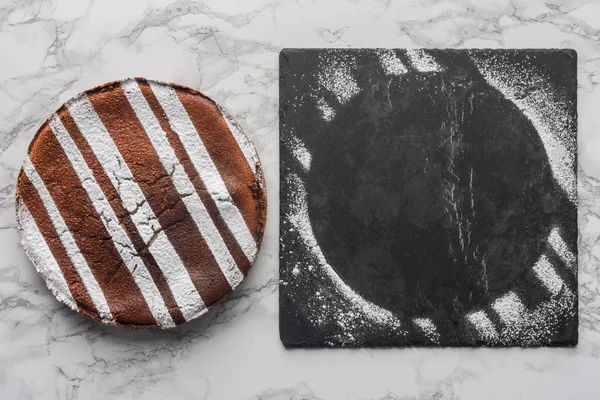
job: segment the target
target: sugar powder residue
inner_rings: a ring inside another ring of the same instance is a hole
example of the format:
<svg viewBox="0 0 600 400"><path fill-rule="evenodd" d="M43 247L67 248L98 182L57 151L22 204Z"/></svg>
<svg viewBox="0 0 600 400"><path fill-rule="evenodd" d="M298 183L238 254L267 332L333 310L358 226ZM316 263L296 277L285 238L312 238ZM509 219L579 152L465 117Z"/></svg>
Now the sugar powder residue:
<svg viewBox="0 0 600 400"><path fill-rule="evenodd" d="M440 336L438 332L434 323L428 318L415 318L412 322L424 332L425 336L435 343L439 343Z"/></svg>
<svg viewBox="0 0 600 400"><path fill-rule="evenodd" d="M348 344L356 342L355 332L369 325L384 326L391 332L401 332L401 321L389 311L367 301L345 283L327 262L314 235L308 213L306 193L303 181L297 174L289 174L288 179L289 187L293 188L294 192L289 206L290 210L286 217L291 227L307 250L308 256L312 262L308 265L315 265L329 283L327 289L336 292L337 296L327 296L318 289L311 299L311 322L317 325L333 323L341 327L344 337L339 339Z"/></svg>
<svg viewBox="0 0 600 400"><path fill-rule="evenodd" d="M487 315L484 311L476 311L478 312L473 312L467 315L467 318L470 323L474 325L484 340L485 340L491 343L494 343L498 341L498 333L494 325Z"/></svg>
<svg viewBox="0 0 600 400"><path fill-rule="evenodd" d="M573 252L569 250L567 245L561 236L559 227L554 227L551 232L549 236L548 241L553 249L556 253L570 269L574 269L573 268L576 262L576 257Z"/></svg>
<svg viewBox="0 0 600 400"><path fill-rule="evenodd" d="M379 53L379 59L382 66L385 72L389 75L395 76L399 76L404 74L408 72L408 70L393 50L381 50Z"/></svg>
<svg viewBox="0 0 600 400"><path fill-rule="evenodd" d="M575 164L576 151L575 114L569 111L572 107L570 100L563 100L559 99L554 89L544 76L531 68L523 68L504 61L501 55L495 55L488 53L483 56L477 56L477 53L472 53L472 59L487 82L501 92L504 96L515 104L531 122L537 131L545 148L554 178L565 192L572 203L577 203L577 194Z"/></svg>
<svg viewBox="0 0 600 400"><path fill-rule="evenodd" d="M548 157L554 177L571 202L575 203L577 198L575 163L576 150L575 113L571 112L573 105L569 100L560 99L555 90L543 75L534 70L507 62L500 55L472 53L472 59L487 82L501 92L506 98L514 103L532 123L540 136ZM515 292L511 291L492 302L491 308L503 321L505 326L498 332L498 342L505 345L524 344L545 344L554 332L562 319L576 315L576 295L560 277L546 255L542 255L532 268L542 285L550 294L551 298L528 311ZM572 272L577 257L569 249L562 237L558 227L554 227L547 240L552 249ZM490 338L493 326L484 311L468 314L467 319L476 327L483 338Z"/></svg>
<svg viewBox="0 0 600 400"><path fill-rule="evenodd" d="M576 312L574 308L576 297L570 289L564 287L560 294L551 296L551 299L539 305L531 311L527 310L519 298L514 292L510 292L498 299L493 303L492 307L503 321L506 324L500 333L500 343L507 345L513 345L516 343L523 345L532 345L545 343L551 335L555 333L556 326L558 325L560 320L566 316L572 316Z"/></svg>
<svg viewBox="0 0 600 400"><path fill-rule="evenodd" d="M525 308L517 294L511 291L495 301L492 306L492 307L498 314L504 323L509 326L512 325L517 325L522 323L525 312Z"/></svg>
<svg viewBox="0 0 600 400"><path fill-rule="evenodd" d="M304 144L300 139L295 136L291 136L289 140L289 145L294 156L299 161L303 168L305 172L309 172L312 160L312 156L306 148Z"/></svg>
<svg viewBox="0 0 600 400"><path fill-rule="evenodd" d="M497 299L491 304L491 309L503 320L503 325L498 332L484 311L479 311L468 314L467 319L477 330L482 338L492 343L507 345L537 345L546 343L549 337L554 333L562 318L572 316L576 313L575 307L576 295L567 287L549 262L546 256L542 255L533 268L534 273L539 277L541 283L551 295L550 299L540 304L532 310L528 310L514 291L510 291Z"/></svg>
<svg viewBox="0 0 600 400"><path fill-rule="evenodd" d="M355 60L348 54L337 52L333 52L321 58L321 64L319 76L319 83L321 87L335 95L340 104L345 104L355 96L360 93L360 89L355 79L353 72L357 69Z"/></svg>
<svg viewBox="0 0 600 400"><path fill-rule="evenodd" d="M321 116L324 120L328 122L332 121L335 116L335 111L323 98L319 98L317 101L317 108L319 109Z"/></svg>
<svg viewBox="0 0 600 400"><path fill-rule="evenodd" d="M433 59L434 58L422 49L407 49L406 53L412 65L417 71L422 72L436 72L441 70L440 65Z"/></svg>
<svg viewBox="0 0 600 400"><path fill-rule="evenodd" d="M559 277L555 270L550 263L548 258L543 254L533 268L534 273L536 274L538 278L546 287L550 293L554 295L558 295L562 289L564 284L563 280Z"/></svg>

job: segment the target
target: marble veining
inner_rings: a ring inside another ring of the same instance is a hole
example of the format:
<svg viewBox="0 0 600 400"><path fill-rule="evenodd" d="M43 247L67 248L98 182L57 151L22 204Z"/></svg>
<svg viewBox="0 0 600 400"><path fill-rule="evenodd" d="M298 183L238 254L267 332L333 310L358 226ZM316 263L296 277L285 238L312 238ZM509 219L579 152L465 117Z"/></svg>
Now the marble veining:
<svg viewBox="0 0 600 400"><path fill-rule="evenodd" d="M477 399L482 398L595 399L600 388L600 266L600 121L597 117L600 99L600 2L578 0L497 0L476 2L467 0L397 1L337 0L318 2L271 0L210 0L205 2L149 0L129 2L111 0L77 1L8 0L0 3L0 187L0 397L8 399L173 399ZM284 47L569 47L578 51L579 173L579 274L580 340L575 349L428 349L284 351L278 336L277 272L278 244L278 51ZM129 76L139 76L176 82L205 91L231 113L255 143L265 170L269 200L269 219L263 248L253 270L226 303L195 321L169 332L131 332L90 322L56 302L21 249L14 214L14 188L17 173L36 129L58 106L83 89Z"/></svg>

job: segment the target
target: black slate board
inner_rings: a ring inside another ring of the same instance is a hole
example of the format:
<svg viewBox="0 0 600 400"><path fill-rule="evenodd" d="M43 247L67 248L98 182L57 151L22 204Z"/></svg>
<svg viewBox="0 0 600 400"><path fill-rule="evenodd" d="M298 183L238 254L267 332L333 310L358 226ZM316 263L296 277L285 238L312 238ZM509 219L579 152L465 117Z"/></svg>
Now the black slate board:
<svg viewBox="0 0 600 400"><path fill-rule="evenodd" d="M285 346L568 346L577 344L577 326L576 53L571 50L477 50L285 49L280 53L280 336Z"/></svg>

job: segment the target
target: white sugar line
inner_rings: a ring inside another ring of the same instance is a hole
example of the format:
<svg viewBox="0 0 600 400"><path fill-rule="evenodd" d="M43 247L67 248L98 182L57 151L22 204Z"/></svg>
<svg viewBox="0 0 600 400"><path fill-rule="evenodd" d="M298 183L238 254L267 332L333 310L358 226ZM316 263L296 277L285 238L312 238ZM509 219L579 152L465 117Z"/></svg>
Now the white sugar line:
<svg viewBox="0 0 600 400"><path fill-rule="evenodd" d="M536 275L552 295L556 295L560 293L564 285L564 283L550 263L545 255L542 255L536 263L533 268L533 270Z"/></svg>
<svg viewBox="0 0 600 400"><path fill-rule="evenodd" d="M321 118L327 122L330 122L335 118L336 112L332 106L328 104L324 98L319 98L317 101L317 108L319 109L321 116Z"/></svg>
<svg viewBox="0 0 600 400"><path fill-rule="evenodd" d="M158 100L169 121L171 128L178 136L196 171L199 175L216 205L223 220L249 260L254 260L257 252L256 243L251 232L238 208L233 201L217 168L202 140L179 98L174 88L169 85L153 82L149 82L153 92Z"/></svg>
<svg viewBox="0 0 600 400"><path fill-rule="evenodd" d="M577 204L577 179L575 171L576 163L576 144L568 140L561 140L560 136L577 136L569 129L569 122L572 118L569 112L569 103L560 102L556 99L552 89L546 85L536 86L536 90L523 97L521 87L526 81L511 82L518 75L514 69L507 67L502 69L502 65L489 59L484 60L477 57L471 57L482 75L487 82L501 92L504 97L514 103L531 123L537 132L546 152L554 178L567 195L572 204ZM521 78L531 80L532 76Z"/></svg>
<svg viewBox="0 0 600 400"><path fill-rule="evenodd" d="M440 335L433 321L429 318L413 318L413 322L416 326L422 330L426 337L430 339L433 343L439 343Z"/></svg>
<svg viewBox="0 0 600 400"><path fill-rule="evenodd" d="M37 172L29 157L27 157L23 167L25 173L35 188L40 197L65 250L81 279L102 321L109 323L114 323L114 319L111 312L103 292L79 248L73 236L67 226L43 181Z"/></svg>
<svg viewBox="0 0 600 400"><path fill-rule="evenodd" d="M292 153L301 165L306 173L310 171L312 160L312 155L305 146L304 142L302 142L298 137L291 135L289 141L289 143Z"/></svg>
<svg viewBox="0 0 600 400"><path fill-rule="evenodd" d="M138 184L134 180L133 175L108 132L87 97L83 95L68 104L69 112L104 170L119 194L125 208L129 213L145 244L149 245L149 249L163 273L174 297L186 320L192 319L206 311L206 307L181 259L166 235Z"/></svg>
<svg viewBox="0 0 600 400"><path fill-rule="evenodd" d="M492 307L504 323L508 325L518 325L522 324L526 311L525 307L516 293L511 291L496 300L492 305Z"/></svg>
<svg viewBox="0 0 600 400"><path fill-rule="evenodd" d="M408 69L400 59L399 59L394 50L381 50L378 55L380 63L386 74L393 76L400 76L407 73Z"/></svg>
<svg viewBox="0 0 600 400"><path fill-rule="evenodd" d="M78 307L72 296L71 292L63 274L43 235L25 204L21 202L18 209L19 217L19 221L23 238L22 242L28 255L32 260L38 272L44 277L48 287L58 300L64 303L72 309L77 311Z"/></svg>
<svg viewBox="0 0 600 400"><path fill-rule="evenodd" d="M122 227L118 218L84 158L66 129L56 114L50 119L49 124L57 140L67 156L83 187L86 191L94 208L100 217L104 226L114 242L116 248L124 264L131 274L158 325L163 328L169 328L175 326L162 296L144 263L137 253L134 245L125 231Z"/></svg>
<svg viewBox="0 0 600 400"><path fill-rule="evenodd" d="M291 205L291 212L288 217L290 223L298 233L302 242L310 251L315 258L317 264L327 276L332 283L332 287L339 290L340 295L352 305L361 310L365 317L379 324L387 324L395 328L400 328L401 322L393 313L366 300L346 284L327 261L318 243L311 225L309 215L305 188L299 176L295 174L291 174L290 178L293 182L293 185L296 189L296 197Z"/></svg>
<svg viewBox="0 0 600 400"><path fill-rule="evenodd" d="M478 312L473 312L467 315L467 319L477 330L482 338L482 339L493 342L498 340L499 336L497 331L494 325L490 319L487 315L485 311L476 311Z"/></svg>
<svg viewBox="0 0 600 400"><path fill-rule="evenodd" d="M569 268L573 268L576 262L576 257L573 252L570 251L566 243L562 237L560 233L560 229L558 227L554 227L551 232L548 238L548 241L555 252Z"/></svg>
<svg viewBox="0 0 600 400"><path fill-rule="evenodd" d="M441 70L441 68L437 62L433 59L434 58L422 49L408 49L406 52L407 57L408 57L410 62L415 69L420 72L437 72Z"/></svg>
<svg viewBox="0 0 600 400"><path fill-rule="evenodd" d="M254 145L248 138L230 114L220 106L216 105L222 115L229 129L237 143L253 173L256 174L257 170L257 166L259 163L258 155Z"/></svg>
<svg viewBox="0 0 600 400"><path fill-rule="evenodd" d="M134 78L121 82L121 86L132 108L145 131L160 160L166 171L173 171L171 177L175 187L209 248L216 260L221 270L232 288L236 288L243 279L243 275L228 249L221 235L183 167L179 161L175 152L168 141L167 136L146 100L140 88Z"/></svg>

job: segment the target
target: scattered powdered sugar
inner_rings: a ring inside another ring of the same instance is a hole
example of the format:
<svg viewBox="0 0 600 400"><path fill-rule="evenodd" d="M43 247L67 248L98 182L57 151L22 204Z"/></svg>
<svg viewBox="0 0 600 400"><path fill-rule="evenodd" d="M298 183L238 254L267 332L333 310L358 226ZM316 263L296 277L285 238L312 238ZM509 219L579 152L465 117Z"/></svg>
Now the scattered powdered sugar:
<svg viewBox="0 0 600 400"><path fill-rule="evenodd" d="M554 178L565 192L571 202L575 203L577 198L575 166L576 146L576 136L573 130L575 114L568 111L573 105L559 98L556 92L543 76L530 68L520 68L512 63L503 62L502 58L494 56L477 57L477 53L473 53L472 58L485 80L516 105L531 122L539 134L547 154ZM554 331L561 318L577 313L574 307L576 296L567 286L558 274L546 255L542 255L533 267L533 271L552 296L550 300L543 302L532 310L527 309L513 290L492 303L492 308L506 325L499 334L499 341L504 344L521 343L538 344L546 340ZM551 247L570 269L576 264L576 257L569 249L561 235L559 227L554 227L547 240ZM483 311L467 315L468 320L475 325L484 338L490 336L493 325Z"/></svg>
<svg viewBox="0 0 600 400"><path fill-rule="evenodd" d="M569 250L567 245L561 236L559 227L554 227L551 232L549 236L548 241L553 249L556 253L571 270L576 262L576 257L573 252Z"/></svg>
<svg viewBox="0 0 600 400"><path fill-rule="evenodd" d="M484 340L494 343L498 340L498 333L494 325L487 315L484 311L476 311L478 312L473 312L467 315L468 321L472 323L478 331Z"/></svg>
<svg viewBox="0 0 600 400"><path fill-rule="evenodd" d="M408 72L408 70L393 50L381 50L379 53L379 59L382 66L385 72L389 75L395 76L399 76Z"/></svg>
<svg viewBox="0 0 600 400"><path fill-rule="evenodd" d="M511 291L506 294L495 301L492 306L504 323L508 326L522 324L525 313L525 307L516 293Z"/></svg>
<svg viewBox="0 0 600 400"><path fill-rule="evenodd" d="M553 295L558 295L562 289L564 284L563 280L560 278L550 263L545 255L542 255L536 263L532 269L540 280L550 292Z"/></svg>
<svg viewBox="0 0 600 400"><path fill-rule="evenodd" d="M333 289L344 298L349 307L336 307L334 314L338 324L350 329L357 325L362 325L364 317L378 324L384 324L392 329L400 327L400 321L389 311L379 307L367 301L345 283L327 262L316 239L309 219L305 185L297 174L291 174L288 178L295 191L289 213L286 219L297 234L316 264L329 280ZM335 306L334 302L316 302L325 310ZM316 299L318 300L321 294L317 292Z"/></svg>
<svg viewBox="0 0 600 400"><path fill-rule="evenodd" d="M360 89L353 75L353 70L357 69L355 60L349 55L344 53L334 52L328 57L324 57L321 61L321 71L319 74L319 82L320 86L334 94L340 104L345 104L355 96L360 93Z"/></svg>
<svg viewBox="0 0 600 400"><path fill-rule="evenodd" d="M556 327L564 317L573 316L576 312L575 303L576 297L570 289L565 287L559 295L552 296L550 300L541 304L531 311L524 310L520 315L519 321L509 325L501 332L501 341L505 343L513 343L518 340L521 343L537 344L544 343L555 331Z"/></svg>
<svg viewBox="0 0 600 400"><path fill-rule="evenodd" d="M502 57L488 55L478 58L474 52L472 58L481 73L488 83L501 92L506 98L514 103L531 122L537 131L545 148L554 178L565 192L572 203L576 203L577 195L575 166L576 148L576 137L573 127L576 122L574 113L568 112L572 105L569 101L559 99L556 92L543 76L530 68L520 68L510 63L503 62Z"/></svg>
<svg viewBox="0 0 600 400"><path fill-rule="evenodd" d="M422 72L437 72L441 70L440 65L434 60L432 56L422 49L407 49L406 53L412 65L417 71Z"/></svg>
<svg viewBox="0 0 600 400"><path fill-rule="evenodd" d="M65 304L73 310L77 311L78 307L71 294L69 287L55 257L52 253L44 237L22 199L18 197L16 204L17 225L20 231L22 240L21 241L26 253L31 260L35 267L37 272L42 276L47 286L59 301Z"/></svg>
<svg viewBox="0 0 600 400"><path fill-rule="evenodd" d="M440 336L438 332L434 323L428 318L413 318L413 323L423 331L426 337L428 337L431 341L435 343L439 343Z"/></svg>
<svg viewBox="0 0 600 400"><path fill-rule="evenodd" d="M306 148L304 144L300 139L295 136L291 136L289 140L289 144L292 152L295 157L301 164L305 172L308 172L310 169L312 160L312 156Z"/></svg>
<svg viewBox="0 0 600 400"><path fill-rule="evenodd" d="M509 345L516 343L525 344L539 344L544 342L554 331L561 318L571 315L576 312L573 307L576 297L557 273L546 255L542 255L532 268L542 285L547 289L551 296L550 300L543 302L532 310L528 310L514 291L510 291L493 302L491 307L503 322L504 326L499 333L484 311L472 312L466 316L467 320L474 325L482 338L491 342ZM554 229L548 240L550 241L553 235Z"/></svg>
<svg viewBox="0 0 600 400"><path fill-rule="evenodd" d="M573 316L576 312L575 306L576 296L566 285L562 285L560 290L552 295L550 299L531 310L526 309L516 293L510 292L495 301L491 306L502 320L504 325L499 334L499 343L506 345L513 345L517 343L521 345L538 345L546 342L551 335L555 333L556 327L563 318Z"/></svg>
<svg viewBox="0 0 600 400"><path fill-rule="evenodd" d="M235 120L232 115L227 112L227 111L217 104L217 107L225 120L228 127L231 132L254 174L256 174L260 163L256 149L252 141L250 141L239 125ZM262 187L264 184L262 178L257 180Z"/></svg>
<svg viewBox="0 0 600 400"><path fill-rule="evenodd" d="M332 121L335 116L335 111L323 98L319 98L317 101L317 107L319 110L323 119L328 122Z"/></svg>

